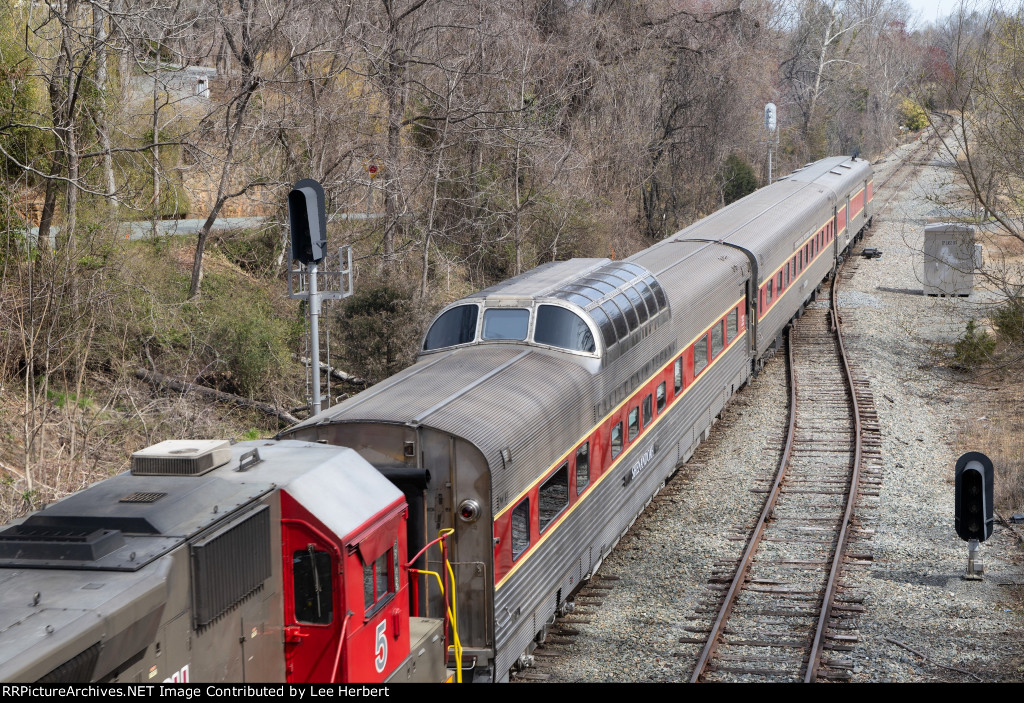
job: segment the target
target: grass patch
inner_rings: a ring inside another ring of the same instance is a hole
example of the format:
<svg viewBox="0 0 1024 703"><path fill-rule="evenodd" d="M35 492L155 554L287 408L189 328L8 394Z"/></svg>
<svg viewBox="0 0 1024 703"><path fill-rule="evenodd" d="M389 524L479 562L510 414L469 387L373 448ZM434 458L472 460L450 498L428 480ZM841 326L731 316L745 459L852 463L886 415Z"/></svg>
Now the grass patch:
<svg viewBox="0 0 1024 703"><path fill-rule="evenodd" d="M994 499L996 509L1007 515L1016 512L1024 512L1024 417L1018 411L1024 401L1024 389L1016 386L999 389L995 399L988 404L984 414L968 421L958 435L957 448L958 455L968 451L979 451L989 456L994 465Z"/></svg>

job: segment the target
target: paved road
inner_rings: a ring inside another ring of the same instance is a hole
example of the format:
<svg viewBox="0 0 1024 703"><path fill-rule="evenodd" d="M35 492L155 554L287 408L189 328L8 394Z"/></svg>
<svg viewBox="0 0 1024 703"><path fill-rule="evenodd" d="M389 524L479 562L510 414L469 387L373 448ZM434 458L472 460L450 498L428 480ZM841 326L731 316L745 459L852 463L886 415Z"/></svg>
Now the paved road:
<svg viewBox="0 0 1024 703"><path fill-rule="evenodd" d="M162 220L157 223L158 236L193 235L197 234L206 218L198 219ZM234 218L218 218L211 229L218 231L256 228L272 222L272 218L260 217L238 217ZM148 221L122 222L120 226L126 238L133 241L149 239L152 235L152 223ZM339 219L357 220L374 219L384 216L374 213L343 213L333 216ZM49 239L51 248L55 247L60 227L51 227ZM29 229L33 240L38 236L38 227L34 227Z"/></svg>

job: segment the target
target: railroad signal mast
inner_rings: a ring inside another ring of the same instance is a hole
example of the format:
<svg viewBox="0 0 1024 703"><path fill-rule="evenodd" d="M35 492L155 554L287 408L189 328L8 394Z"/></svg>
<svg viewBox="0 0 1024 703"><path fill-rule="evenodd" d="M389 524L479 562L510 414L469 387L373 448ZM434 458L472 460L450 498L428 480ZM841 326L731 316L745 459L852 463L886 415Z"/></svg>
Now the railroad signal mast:
<svg viewBox="0 0 1024 703"><path fill-rule="evenodd" d="M983 580L983 565L978 556L979 544L992 535L994 521L993 488L994 471L992 461L981 452L967 452L958 459L955 466L955 525L958 536L963 540L968 542L969 554L967 572L963 578L970 580Z"/></svg>
<svg viewBox="0 0 1024 703"><path fill-rule="evenodd" d="M763 143L767 144L768 154L768 184L771 185L773 178L773 161L772 163L773 152L777 147L779 140L777 125L777 106L773 103L767 103L764 109L764 113L763 130L764 134Z"/></svg>
<svg viewBox="0 0 1024 703"><path fill-rule="evenodd" d="M319 414L322 405L319 319L324 301L344 298L352 295L352 255L350 246L339 247L337 269L321 269L321 263L327 255L325 194L322 185L314 179L303 179L296 183L288 196L289 223L292 237L291 256L293 263L289 268L289 298L307 300L308 335L307 340L307 379L309 383L308 402L313 415ZM330 348L329 329L326 336L326 349L329 368ZM328 403L330 395L328 383Z"/></svg>

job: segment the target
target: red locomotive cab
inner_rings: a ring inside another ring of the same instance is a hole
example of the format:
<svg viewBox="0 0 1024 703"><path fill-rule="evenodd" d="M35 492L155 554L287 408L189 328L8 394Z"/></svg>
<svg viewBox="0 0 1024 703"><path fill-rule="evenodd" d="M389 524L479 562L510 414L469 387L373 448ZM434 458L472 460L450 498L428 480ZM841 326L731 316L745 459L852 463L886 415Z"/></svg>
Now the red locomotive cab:
<svg viewBox="0 0 1024 703"><path fill-rule="evenodd" d="M397 510L380 516L367 528L347 542L344 561L345 597L349 605L350 619L343 656L346 663L346 680L371 683L382 682L408 655L410 646L409 619L408 569L402 568L406 562L406 527L407 511L403 503Z"/></svg>
<svg viewBox="0 0 1024 703"><path fill-rule="evenodd" d="M347 619L340 567L341 551L333 539L312 521L295 518L283 520L282 535L285 593L285 625L284 638L286 673L289 682L325 682L337 680L341 665L342 635Z"/></svg>
<svg viewBox="0 0 1024 703"><path fill-rule="evenodd" d="M386 489L366 492L367 485L349 485L344 492L335 492L322 481L293 481L281 490L282 542L284 593L284 640L287 681L292 682L342 682L381 683L407 661L410 652L409 605L406 535L407 508L403 494L374 472Z"/></svg>

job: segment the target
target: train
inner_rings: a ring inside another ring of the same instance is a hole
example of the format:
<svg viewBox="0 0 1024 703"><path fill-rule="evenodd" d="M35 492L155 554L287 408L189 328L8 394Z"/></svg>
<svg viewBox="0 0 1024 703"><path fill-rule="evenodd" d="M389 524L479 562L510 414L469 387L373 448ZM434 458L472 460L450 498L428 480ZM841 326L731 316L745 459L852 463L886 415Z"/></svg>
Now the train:
<svg viewBox="0 0 1024 703"><path fill-rule="evenodd" d="M84 489L0 531L0 682L59 684L70 683L321 682L443 682L453 677L447 666L448 620L410 614L410 594L421 575L407 568L408 507L402 492L351 449L297 441L167 440L132 454L130 470Z"/></svg>
<svg viewBox="0 0 1024 703"><path fill-rule="evenodd" d="M281 432L274 440L227 446L232 458L203 476L122 474L57 503L0 533L0 582L13 579L0 594L0 679L31 680L65 667L82 680L140 680L184 664L194 680L239 680L253 672L272 680L446 680L503 682L532 663L534 649L665 482L706 437L725 405L779 347L785 327L803 310L872 220L873 178L870 163L856 156L830 157L804 166L627 259L583 258L551 262L450 304L429 325L413 366ZM84 635L72 615L37 618L56 589L69 612L103 612L108 621L142 618L124 634ZM148 509L115 496L172 492L172 485L197 499L175 521L138 520ZM35 529L94 530L89 539L102 542L116 532L125 543L93 557L52 547ZM270 526L246 528L220 548L208 548L256 510ZM258 574L247 558L256 542L270 549ZM188 486L207 478L239 495ZM40 643L13 642L10 633L32 631ZM258 451L261 463L243 471L244 453Z"/></svg>

